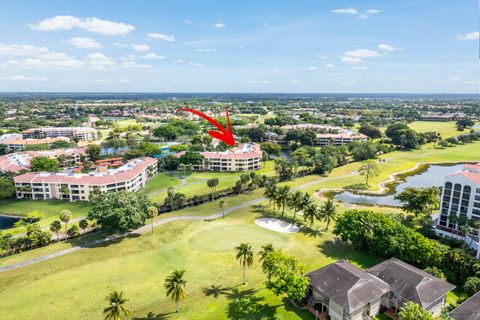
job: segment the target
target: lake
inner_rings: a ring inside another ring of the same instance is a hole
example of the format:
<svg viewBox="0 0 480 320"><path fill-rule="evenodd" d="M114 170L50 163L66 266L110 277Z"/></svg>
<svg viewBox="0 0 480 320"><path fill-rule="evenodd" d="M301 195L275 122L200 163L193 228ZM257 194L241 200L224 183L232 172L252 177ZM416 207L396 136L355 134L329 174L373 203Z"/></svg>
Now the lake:
<svg viewBox="0 0 480 320"><path fill-rule="evenodd" d="M394 199L395 195L403 191L408 187L418 187L443 186L444 176L457 172L463 168L463 164L458 164L456 165L430 165L427 170L415 175L408 176L394 188L394 192L386 195L362 195L347 191L342 192L334 196L336 200L348 203L360 204L391 206L398 207L402 205L399 201Z"/></svg>
<svg viewBox="0 0 480 320"><path fill-rule="evenodd" d="M15 222L19 221L20 219L19 217L15 217L11 216L0 215L0 230L6 229L10 228L14 226Z"/></svg>

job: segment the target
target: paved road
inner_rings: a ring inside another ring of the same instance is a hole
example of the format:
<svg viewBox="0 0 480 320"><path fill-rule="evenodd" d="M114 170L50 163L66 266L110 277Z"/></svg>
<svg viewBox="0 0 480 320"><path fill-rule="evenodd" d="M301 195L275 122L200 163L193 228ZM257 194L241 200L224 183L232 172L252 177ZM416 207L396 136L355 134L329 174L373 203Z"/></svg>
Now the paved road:
<svg viewBox="0 0 480 320"><path fill-rule="evenodd" d="M15 269L47 260L74 252L87 248L91 248L103 243L113 240L118 239L118 237L108 237L96 240L89 243L62 250L46 255L6 266L0 267L0 272L2 272ZM188 220L214 220L222 217L223 213L221 211L211 215L205 216L176 216L156 221L153 225L156 227L173 221ZM353 172L347 175L339 177L334 177L316 180L303 184L291 189L294 190L298 190L318 183L345 178L345 177L357 175L359 173ZM227 215L236 210L256 204L265 200L264 196L226 209L224 210L224 214ZM126 234L126 235L147 233L151 231L151 224L147 224L139 228Z"/></svg>

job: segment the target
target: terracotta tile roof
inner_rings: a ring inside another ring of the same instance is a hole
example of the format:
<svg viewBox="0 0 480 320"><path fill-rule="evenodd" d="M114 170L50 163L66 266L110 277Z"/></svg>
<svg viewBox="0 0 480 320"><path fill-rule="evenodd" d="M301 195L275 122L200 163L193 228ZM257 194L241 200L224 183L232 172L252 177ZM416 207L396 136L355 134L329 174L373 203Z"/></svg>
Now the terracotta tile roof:
<svg viewBox="0 0 480 320"><path fill-rule="evenodd" d="M106 173L82 174L51 173L45 172L27 173L13 178L15 183L60 183L86 185L103 185L132 180L134 178L141 172L148 167L157 163L157 159L146 157L145 158L133 159L123 166L116 169L111 170Z"/></svg>
<svg viewBox="0 0 480 320"><path fill-rule="evenodd" d="M8 145L29 145L42 144L46 144L58 141L69 141L69 139L65 137L57 137L55 138L34 139L13 139L4 141L3 144Z"/></svg>
<svg viewBox="0 0 480 320"><path fill-rule="evenodd" d="M199 152L205 159L247 159L259 157L262 158L262 152L259 144L254 143L250 144L241 144L236 147L223 152L209 152L211 151ZM181 151L173 155L176 157L180 157L185 154L185 151Z"/></svg>

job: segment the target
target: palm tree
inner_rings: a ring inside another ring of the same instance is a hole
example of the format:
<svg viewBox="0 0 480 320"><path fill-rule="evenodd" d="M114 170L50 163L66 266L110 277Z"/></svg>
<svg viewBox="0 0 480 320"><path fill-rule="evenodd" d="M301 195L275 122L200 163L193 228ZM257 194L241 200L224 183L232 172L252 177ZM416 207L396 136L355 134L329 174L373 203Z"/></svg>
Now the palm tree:
<svg viewBox="0 0 480 320"><path fill-rule="evenodd" d="M174 201L175 191L173 187L169 187L167 190L167 198L170 199L170 206L171 210L174 210Z"/></svg>
<svg viewBox="0 0 480 320"><path fill-rule="evenodd" d="M128 300L123 297L123 292L114 291L109 294L107 298L109 302L109 306L104 309L103 312L105 315L105 320L121 320L122 314L126 317L129 317L130 312L125 305Z"/></svg>
<svg viewBox="0 0 480 320"><path fill-rule="evenodd" d="M187 282L183 277L185 271L174 270L165 280L164 286L167 291L166 293L167 297L170 296L172 300L176 302L176 310L177 314L180 310L179 307L179 301L186 299L186 292L185 287Z"/></svg>
<svg viewBox="0 0 480 320"><path fill-rule="evenodd" d="M273 208L275 211L275 200L274 202L277 192L277 188L276 184L268 184L265 189L264 194L265 198L269 200L270 205L271 205L273 201Z"/></svg>
<svg viewBox="0 0 480 320"><path fill-rule="evenodd" d="M276 195L277 204L282 207L282 217L284 214L285 208L288 200L290 191L290 187L288 186L283 186L279 188Z"/></svg>
<svg viewBox="0 0 480 320"><path fill-rule="evenodd" d="M336 219L335 218L337 213L336 208L334 201L329 199L321 206L320 211L320 215L322 219L322 220L326 222L326 230L328 230L329 225L331 221Z"/></svg>
<svg viewBox="0 0 480 320"><path fill-rule="evenodd" d="M222 218L224 218L225 214L226 204L225 199L224 201L223 199L219 201L219 207L222 211Z"/></svg>
<svg viewBox="0 0 480 320"><path fill-rule="evenodd" d="M71 212L68 210L62 210L60 213L59 218L65 225L65 234L66 236L67 232L68 223L70 220L72 216Z"/></svg>
<svg viewBox="0 0 480 320"><path fill-rule="evenodd" d="M58 220L54 220L50 225L50 231L55 233L57 241L59 240L59 232L61 228L61 222Z"/></svg>
<svg viewBox="0 0 480 320"><path fill-rule="evenodd" d="M151 206L147 208L147 212L149 217L151 220L151 231L153 234L153 219L158 216L158 211L157 207L153 206Z"/></svg>
<svg viewBox="0 0 480 320"><path fill-rule="evenodd" d="M260 247L263 249L257 253L261 256L260 257L259 261L261 261L265 259L267 255L275 250L272 243L268 243Z"/></svg>
<svg viewBox="0 0 480 320"><path fill-rule="evenodd" d="M301 203L303 195L302 192L298 191L295 192L290 194L289 198L288 199L288 205L294 212L294 219L296 219L296 214L301 208Z"/></svg>
<svg viewBox="0 0 480 320"><path fill-rule="evenodd" d="M235 247L236 253L236 258L244 268L243 273L243 284L246 284L246 270L247 266L251 267L253 263L253 259L254 253L253 253L251 245L248 243L241 243L239 246Z"/></svg>
<svg viewBox="0 0 480 320"><path fill-rule="evenodd" d="M312 227L314 222L317 217L318 219L318 206L313 202L303 209L304 214L303 216L305 221L309 220L310 224L310 228Z"/></svg>
<svg viewBox="0 0 480 320"><path fill-rule="evenodd" d="M364 238L368 249L370 249L370 242L369 240L373 238L375 229L374 230L374 225L371 221L367 220L369 219L361 218L360 222L361 228L360 232Z"/></svg>
<svg viewBox="0 0 480 320"><path fill-rule="evenodd" d="M309 207L313 202L313 200L309 193L305 193L302 198L299 207L304 213L305 211L305 209ZM304 219L305 221L305 218Z"/></svg>
<svg viewBox="0 0 480 320"><path fill-rule="evenodd" d="M211 201L215 200L214 199L214 195L216 190L216 186L219 184L219 180L216 178L211 178L213 179L208 179L207 182L208 187L210 187L211 191Z"/></svg>

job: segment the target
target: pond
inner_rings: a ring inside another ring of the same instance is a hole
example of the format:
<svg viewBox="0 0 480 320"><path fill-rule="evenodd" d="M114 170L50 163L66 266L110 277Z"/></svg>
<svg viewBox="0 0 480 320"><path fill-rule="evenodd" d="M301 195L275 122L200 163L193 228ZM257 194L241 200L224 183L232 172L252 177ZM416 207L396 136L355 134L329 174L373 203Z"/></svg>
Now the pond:
<svg viewBox="0 0 480 320"><path fill-rule="evenodd" d="M394 188L394 191L386 195L362 195L347 191L342 192L334 196L336 200L348 203L389 206L393 206L397 207L402 205L399 201L394 199L395 195L403 191L408 187L418 187L443 186L444 176L457 172L463 168L463 164L458 164L456 165L430 165L427 170L414 175L408 176Z"/></svg>
<svg viewBox="0 0 480 320"><path fill-rule="evenodd" d="M4 215L0 215L0 230L7 229L8 229L14 226L15 222L19 221L21 219L18 217L8 216Z"/></svg>

